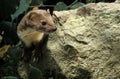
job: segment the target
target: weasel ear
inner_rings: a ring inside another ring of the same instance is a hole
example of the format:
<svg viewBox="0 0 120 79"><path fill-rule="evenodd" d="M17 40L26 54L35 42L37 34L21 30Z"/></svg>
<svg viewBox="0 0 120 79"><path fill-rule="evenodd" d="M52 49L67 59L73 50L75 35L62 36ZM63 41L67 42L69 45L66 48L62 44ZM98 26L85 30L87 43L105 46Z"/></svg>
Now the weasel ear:
<svg viewBox="0 0 120 79"><path fill-rule="evenodd" d="M48 9L47 10L47 11L50 15L50 10Z"/></svg>
<svg viewBox="0 0 120 79"><path fill-rule="evenodd" d="M34 19L35 19L36 16L37 18L37 13L33 12L31 12L27 17L26 24L28 25L32 25L30 26L35 25Z"/></svg>
<svg viewBox="0 0 120 79"><path fill-rule="evenodd" d="M32 12L28 15L28 19L32 21L37 15L37 13L33 12Z"/></svg>

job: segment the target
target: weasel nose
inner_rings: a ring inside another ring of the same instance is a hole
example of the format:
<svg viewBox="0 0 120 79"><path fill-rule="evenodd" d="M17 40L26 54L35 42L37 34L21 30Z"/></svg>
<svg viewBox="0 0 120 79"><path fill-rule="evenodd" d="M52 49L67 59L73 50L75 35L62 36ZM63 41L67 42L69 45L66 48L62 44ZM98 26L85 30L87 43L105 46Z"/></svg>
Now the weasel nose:
<svg viewBox="0 0 120 79"><path fill-rule="evenodd" d="M58 30L57 29L56 26L53 30L54 31Z"/></svg>
<svg viewBox="0 0 120 79"><path fill-rule="evenodd" d="M57 28L55 26L53 27L54 26L47 28L46 31L51 32L53 32L57 30Z"/></svg>

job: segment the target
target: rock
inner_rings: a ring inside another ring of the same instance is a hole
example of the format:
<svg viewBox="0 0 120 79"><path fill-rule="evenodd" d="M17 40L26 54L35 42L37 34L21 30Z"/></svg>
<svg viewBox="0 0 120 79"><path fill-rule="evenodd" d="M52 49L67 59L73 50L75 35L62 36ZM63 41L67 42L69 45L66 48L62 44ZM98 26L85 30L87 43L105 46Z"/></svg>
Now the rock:
<svg viewBox="0 0 120 79"><path fill-rule="evenodd" d="M120 0L117 0L114 2L119 3L120 3Z"/></svg>
<svg viewBox="0 0 120 79"><path fill-rule="evenodd" d="M112 3L98 3L96 4L92 3L84 6L80 8L74 10L54 12L57 17L56 22L57 20L57 28L58 28L56 32L49 36L49 40L47 46L49 55L44 58L44 68L43 67L40 69L45 69L48 68L57 70L64 75L68 79L120 79L120 30L120 4ZM43 65L40 64L40 66L43 66ZM43 52L46 53L46 52L47 51Z"/></svg>

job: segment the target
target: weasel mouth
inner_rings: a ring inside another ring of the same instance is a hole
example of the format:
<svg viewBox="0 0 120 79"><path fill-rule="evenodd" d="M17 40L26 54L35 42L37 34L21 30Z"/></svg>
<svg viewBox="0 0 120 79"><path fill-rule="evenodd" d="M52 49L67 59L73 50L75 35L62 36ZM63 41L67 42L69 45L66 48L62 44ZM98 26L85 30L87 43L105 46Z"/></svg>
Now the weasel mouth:
<svg viewBox="0 0 120 79"><path fill-rule="evenodd" d="M41 29L37 30L37 31L45 33L51 33L56 31L58 29L56 28L52 29Z"/></svg>
<svg viewBox="0 0 120 79"><path fill-rule="evenodd" d="M54 29L48 30L48 32L52 33L50 32L54 32L58 29L56 28Z"/></svg>
<svg viewBox="0 0 120 79"><path fill-rule="evenodd" d="M54 28L53 30L52 28L52 31L56 31L57 29L58 28Z"/></svg>

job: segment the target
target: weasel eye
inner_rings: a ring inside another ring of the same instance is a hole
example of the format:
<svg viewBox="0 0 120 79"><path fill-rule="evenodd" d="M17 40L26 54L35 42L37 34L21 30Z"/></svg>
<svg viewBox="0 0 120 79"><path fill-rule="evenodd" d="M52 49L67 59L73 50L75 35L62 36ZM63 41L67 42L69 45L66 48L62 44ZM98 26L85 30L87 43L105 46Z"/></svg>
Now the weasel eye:
<svg viewBox="0 0 120 79"><path fill-rule="evenodd" d="M44 21L43 20L42 25L45 25L48 24Z"/></svg>

